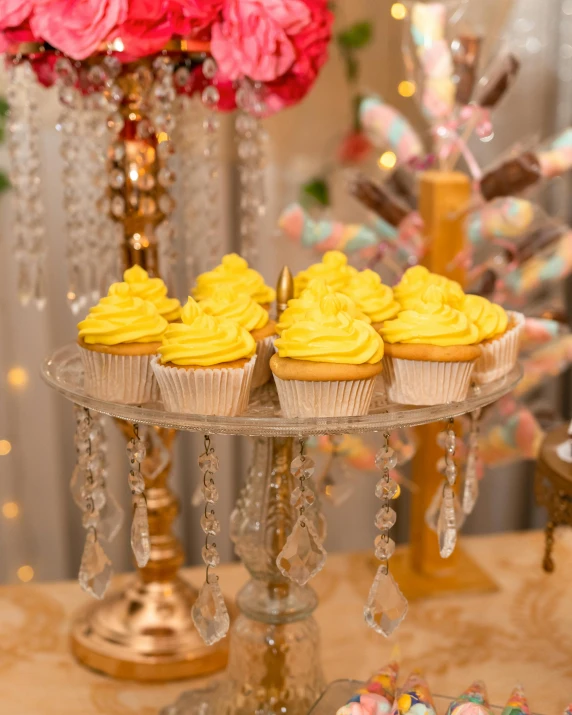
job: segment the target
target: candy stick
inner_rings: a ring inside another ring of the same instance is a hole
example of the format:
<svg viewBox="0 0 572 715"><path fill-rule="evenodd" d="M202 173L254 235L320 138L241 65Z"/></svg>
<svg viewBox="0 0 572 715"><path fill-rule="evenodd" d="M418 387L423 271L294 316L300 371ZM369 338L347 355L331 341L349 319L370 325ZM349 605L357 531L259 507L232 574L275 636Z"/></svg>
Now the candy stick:
<svg viewBox="0 0 572 715"><path fill-rule="evenodd" d="M351 194L367 207L391 225L397 227L410 214L410 208L404 203L387 187L373 182L362 176L358 176L350 185L349 189Z"/></svg>
<svg viewBox="0 0 572 715"><path fill-rule="evenodd" d="M544 283L548 281L558 281L568 276L572 271L572 231L568 231L557 240L549 254L535 255L505 277L505 285L515 296L528 294L532 291L537 289Z"/></svg>
<svg viewBox="0 0 572 715"><path fill-rule="evenodd" d="M512 238L522 235L530 225L534 217L534 208L529 201L511 197L494 200L468 216L466 224L467 234L470 241L474 246L498 238Z"/></svg>
<svg viewBox="0 0 572 715"><path fill-rule="evenodd" d="M421 140L416 132L402 114L384 102L380 97L370 96L362 100L359 110L359 117L361 125L371 142L377 147L390 149L395 153L399 163L407 163L424 155L424 148Z"/></svg>
<svg viewBox="0 0 572 715"><path fill-rule="evenodd" d="M522 686L518 685L513 690L503 710L501 715L530 715L530 709Z"/></svg>
<svg viewBox="0 0 572 715"><path fill-rule="evenodd" d="M569 328L564 324L556 320L541 318L526 317L524 328L521 337L521 350L524 351L532 347L537 347L542 344L549 343L555 339L563 337L569 333Z"/></svg>
<svg viewBox="0 0 572 715"><path fill-rule="evenodd" d="M504 96L515 80L520 69L520 61L512 54L498 56L485 76L478 84L475 100L476 104L484 108L492 109L497 105Z"/></svg>
<svg viewBox="0 0 572 715"><path fill-rule="evenodd" d="M462 35L451 42L451 48L454 70L454 81L456 85L456 100L458 104L465 105L469 103L472 97L476 81L476 74L480 58L482 46L482 38L475 35Z"/></svg>
<svg viewBox="0 0 572 715"><path fill-rule="evenodd" d="M503 404L507 401L503 401L495 406L494 418L488 417L485 425L482 426L481 432L482 436L479 442L479 454L485 464L489 466L497 466L519 461L536 459L545 434L537 420L530 410L523 405L517 406L512 398L508 402L516 405L511 414L503 414Z"/></svg>
<svg viewBox="0 0 572 715"><path fill-rule="evenodd" d="M395 169L386 180L386 186L412 209L416 209L418 204L416 192L416 173L402 166Z"/></svg>
<svg viewBox="0 0 572 715"><path fill-rule="evenodd" d="M546 178L551 178L559 176L569 171L572 167L572 126L563 132L549 145L547 149L539 152L538 156L542 171L542 175Z"/></svg>
<svg viewBox="0 0 572 715"><path fill-rule="evenodd" d="M538 158L535 153L528 151L516 157L507 160L484 175L480 182L480 189L483 196L487 201L496 198L520 193L538 182L542 175L542 169Z"/></svg>
<svg viewBox="0 0 572 715"><path fill-rule="evenodd" d="M540 348L532 353L524 362L525 369L523 379L515 389L514 394L522 397L534 389L548 377L556 377L567 368L572 361L572 335L566 335Z"/></svg>
<svg viewBox="0 0 572 715"><path fill-rule="evenodd" d="M569 230L567 226L551 219L546 222L529 233L521 240L514 254L514 259L516 263L521 264L551 246L556 242Z"/></svg>
<svg viewBox="0 0 572 715"><path fill-rule="evenodd" d="M460 696L450 704L447 715L491 715L491 713L485 684L481 681L476 681Z"/></svg>

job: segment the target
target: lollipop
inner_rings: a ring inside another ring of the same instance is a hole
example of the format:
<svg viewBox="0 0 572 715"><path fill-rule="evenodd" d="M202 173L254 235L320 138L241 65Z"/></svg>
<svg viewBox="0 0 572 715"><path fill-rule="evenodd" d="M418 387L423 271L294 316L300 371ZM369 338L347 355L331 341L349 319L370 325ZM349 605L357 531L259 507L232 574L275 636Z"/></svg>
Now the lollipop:
<svg viewBox="0 0 572 715"><path fill-rule="evenodd" d="M396 700L392 710L392 715L436 715L433 699L426 681L419 672L414 672L408 678L399 696Z"/></svg>
<svg viewBox="0 0 572 715"><path fill-rule="evenodd" d="M502 712L502 715L530 715L530 709L522 687L517 685L514 689Z"/></svg>
<svg viewBox="0 0 572 715"><path fill-rule="evenodd" d="M396 684L399 668L396 662L392 662L387 666L379 671L352 697L348 703L338 710L336 715L389 715L395 700L396 690Z"/></svg>
<svg viewBox="0 0 572 715"><path fill-rule="evenodd" d="M486 688L485 684L481 681L476 681L458 698L451 703L446 715L491 715Z"/></svg>
<svg viewBox="0 0 572 715"><path fill-rule="evenodd" d="M399 163L406 163L424 155L423 145L418 135L403 115L376 96L370 96L363 99L360 105L359 112L360 123L371 142L378 147L391 149L395 153Z"/></svg>
<svg viewBox="0 0 572 715"><path fill-rule="evenodd" d="M528 201L512 197L508 197L494 200L468 216L466 225L468 238L474 246L483 242L501 238L514 238L523 234L533 221L534 211L532 204Z"/></svg>

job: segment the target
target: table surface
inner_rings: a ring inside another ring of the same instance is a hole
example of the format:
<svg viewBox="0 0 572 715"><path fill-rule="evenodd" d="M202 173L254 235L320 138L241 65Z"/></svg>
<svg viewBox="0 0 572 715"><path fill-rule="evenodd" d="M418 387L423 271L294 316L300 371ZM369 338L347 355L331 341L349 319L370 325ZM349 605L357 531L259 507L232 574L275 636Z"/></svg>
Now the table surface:
<svg viewBox="0 0 572 715"><path fill-rule="evenodd" d="M486 681L492 704L503 704L513 685L520 681L525 685L533 712L560 715L572 697L572 530L558 531L555 553L556 572L548 576L540 568L543 550L543 534L535 532L466 538L463 546L496 580L500 590L494 594L454 596L415 602L396 635L389 642L369 630L362 621L362 609L374 574L369 554L343 554L330 556L323 572L313 581L321 601L316 616L322 631L323 660L327 679L350 678L363 679L388 660L395 642L399 645L404 673L415 667L424 670L435 693L456 695L478 677ZM175 700L179 693L193 686L193 681L158 686L115 681L88 671L76 663L68 651L67 636L70 617L86 598L75 582L0 587L0 713L10 715L155 715L161 707ZM248 577L240 565L234 564L219 568L222 587L227 594L234 594ZM202 569L187 570L188 579L199 586L203 574Z"/></svg>

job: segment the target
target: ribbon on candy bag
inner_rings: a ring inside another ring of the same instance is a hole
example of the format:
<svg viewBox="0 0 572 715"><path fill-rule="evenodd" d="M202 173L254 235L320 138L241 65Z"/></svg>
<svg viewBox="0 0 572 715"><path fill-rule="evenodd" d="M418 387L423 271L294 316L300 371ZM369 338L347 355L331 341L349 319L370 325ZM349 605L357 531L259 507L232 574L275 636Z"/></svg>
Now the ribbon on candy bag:
<svg viewBox="0 0 572 715"><path fill-rule="evenodd" d="M384 149L389 148L395 153L398 163L407 163L424 156L424 148L419 136L403 115L394 108L384 102L379 96L369 96L362 99L359 109L359 118L362 128L370 140L376 147Z"/></svg>
<svg viewBox="0 0 572 715"><path fill-rule="evenodd" d="M517 685L512 692L503 710L501 715L530 715L530 709L522 687Z"/></svg>
<svg viewBox="0 0 572 715"><path fill-rule="evenodd" d="M476 681L460 696L450 704L447 715L491 715L491 713L485 684L481 681Z"/></svg>
<svg viewBox="0 0 572 715"><path fill-rule="evenodd" d="M378 672L351 698L349 702L338 710L336 715L388 715L391 711L395 700L397 679L399 670L397 662L393 662Z"/></svg>
<svg viewBox="0 0 572 715"><path fill-rule="evenodd" d="M402 690L393 707L391 715L436 715L435 705L427 683L423 676L418 672L414 672L408 678Z"/></svg>

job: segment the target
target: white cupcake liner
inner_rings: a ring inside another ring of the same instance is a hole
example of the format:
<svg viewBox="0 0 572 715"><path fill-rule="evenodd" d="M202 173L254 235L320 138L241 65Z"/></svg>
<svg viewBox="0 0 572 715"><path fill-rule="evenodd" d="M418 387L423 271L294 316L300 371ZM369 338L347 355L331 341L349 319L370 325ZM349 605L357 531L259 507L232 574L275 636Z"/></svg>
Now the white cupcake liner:
<svg viewBox="0 0 572 715"><path fill-rule="evenodd" d="M383 359L384 377L388 400L394 403L424 406L456 402L466 399L471 382L475 361L467 362L438 362L407 360L390 356L386 354Z"/></svg>
<svg viewBox="0 0 572 715"><path fill-rule="evenodd" d="M283 380L274 376L283 416L289 418L336 417L364 415L368 413L377 377L362 380L342 381L317 381Z"/></svg>
<svg viewBox="0 0 572 715"><path fill-rule="evenodd" d="M509 373L517 362L521 335L525 322L525 316L519 312L508 311L509 321L515 324L503 336L491 341L481 344L482 353L476 364L473 376L478 383L488 383L498 379Z"/></svg>
<svg viewBox="0 0 572 715"><path fill-rule="evenodd" d="M222 416L236 416L245 411L248 406L252 378L257 360L255 355L243 368L221 368L187 369L160 365L158 356L153 359L152 368L158 383L163 402L167 410L180 413Z"/></svg>
<svg viewBox="0 0 572 715"><path fill-rule="evenodd" d="M275 351L274 342L276 336L270 336L261 340L256 343L257 348L256 353L257 358L252 379L251 389L254 389L267 383L270 379L271 375L271 371L269 363L271 358Z"/></svg>
<svg viewBox="0 0 572 715"><path fill-rule="evenodd" d="M80 346L79 348L84 370L84 389L90 396L103 400L126 404L143 404L157 400L159 396L158 387L151 366L151 362L155 355L123 355L97 352Z"/></svg>

